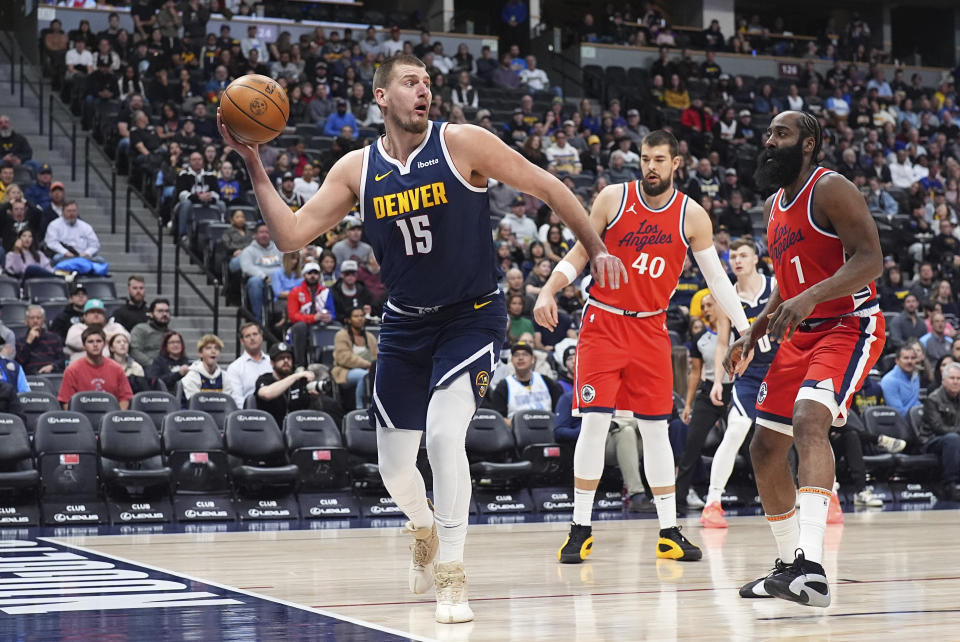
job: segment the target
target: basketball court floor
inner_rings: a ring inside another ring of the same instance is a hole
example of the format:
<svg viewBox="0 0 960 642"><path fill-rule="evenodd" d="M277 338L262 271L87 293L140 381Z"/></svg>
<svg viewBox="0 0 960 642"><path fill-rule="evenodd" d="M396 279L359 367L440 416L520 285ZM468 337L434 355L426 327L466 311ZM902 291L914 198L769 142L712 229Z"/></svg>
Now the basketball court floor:
<svg viewBox="0 0 960 642"><path fill-rule="evenodd" d="M652 518L594 521L595 553L583 565L559 565L555 556L568 521L471 525L465 556L476 622L457 625L434 624L432 597L413 596L407 589L408 540L397 527L330 529L321 522L303 525L320 530L296 530L297 525L258 525L265 530L98 535L26 530L4 532L0 544L0 640L148 640L152 641L285 640L740 640L786 638L793 640L860 639L881 640L960 639L960 510L939 510L847 513L845 524L827 527L825 567L832 586L833 604L823 611L777 600L742 600L736 591L740 585L767 572L776 557L772 536L761 516L731 517L728 530L703 530L693 517L682 522L689 537L704 548L704 561L687 563L654 559L657 524Z"/></svg>

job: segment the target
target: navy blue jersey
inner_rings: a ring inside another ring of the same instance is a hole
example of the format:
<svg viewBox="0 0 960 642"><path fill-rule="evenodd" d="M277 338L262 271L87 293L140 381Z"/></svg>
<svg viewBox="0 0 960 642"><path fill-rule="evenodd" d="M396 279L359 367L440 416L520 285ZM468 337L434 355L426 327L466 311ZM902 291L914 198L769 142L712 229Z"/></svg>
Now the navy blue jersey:
<svg viewBox="0 0 960 642"><path fill-rule="evenodd" d="M409 157L405 166L387 154L380 139L365 149L361 183L360 213L366 236L382 269L381 276L391 301L401 305L422 308L438 307L484 296L498 289L498 271L496 267L487 191L470 184L455 167L443 139L446 125L429 121L424 141Z"/></svg>
<svg viewBox="0 0 960 642"><path fill-rule="evenodd" d="M779 343L771 341L768 335L764 335L756 343L752 360L743 376L763 378L774 358L779 347ZM748 320L751 324L758 317L768 302L775 284L773 277L762 275L764 282L763 287L755 300L748 300L741 297L741 303Z"/></svg>

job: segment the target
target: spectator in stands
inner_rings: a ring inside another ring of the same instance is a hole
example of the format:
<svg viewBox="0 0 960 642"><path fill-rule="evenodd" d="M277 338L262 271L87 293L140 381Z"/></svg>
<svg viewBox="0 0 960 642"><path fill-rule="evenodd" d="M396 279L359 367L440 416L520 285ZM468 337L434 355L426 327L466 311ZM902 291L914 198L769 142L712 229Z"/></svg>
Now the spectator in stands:
<svg viewBox="0 0 960 642"><path fill-rule="evenodd" d="M513 58L509 53L503 53L500 59L500 64L493 71L491 75L491 81L494 87L509 89L515 89L519 88L520 82L520 78L517 72L512 66Z"/></svg>
<svg viewBox="0 0 960 642"><path fill-rule="evenodd" d="M33 205L41 210L46 209L50 203L50 194L52 178L52 169L49 164L44 163L38 168L36 182L32 185L26 188L24 193L27 200Z"/></svg>
<svg viewBox="0 0 960 642"><path fill-rule="evenodd" d="M340 277L330 290L333 294L334 305L337 321L345 323L350 310L357 306L363 308L366 314L372 314L373 306L376 302L372 294L363 282L358 280L358 263L354 260L345 260L340 265Z"/></svg>
<svg viewBox="0 0 960 642"><path fill-rule="evenodd" d="M632 181L636 179L636 175L634 171L625 166L624 154L618 149L610 153L609 166L603 175L610 184L624 183Z"/></svg>
<svg viewBox="0 0 960 642"><path fill-rule="evenodd" d="M247 247L253 240L253 233L246 228L246 216L242 210L237 210L233 212L230 220L231 226L223 232L220 241L228 255L229 259L229 269L234 272L240 272L240 263L239 256L243 249Z"/></svg>
<svg viewBox="0 0 960 642"><path fill-rule="evenodd" d="M32 161L32 148L25 137L13 130L11 121L7 115L0 114L0 161L10 164L14 167L24 164L31 165L38 174L40 165Z"/></svg>
<svg viewBox="0 0 960 642"><path fill-rule="evenodd" d="M373 250L371 246L361 240L363 232L362 224L358 218L352 216L347 218L344 238L334 244L331 250L336 258L338 264L342 265L345 261L350 260L365 264L369 262L370 257L373 256Z"/></svg>
<svg viewBox="0 0 960 642"><path fill-rule="evenodd" d="M247 277L246 288L251 309L258 322L263 323L264 290L274 269L282 264L282 255L271 240L269 230L265 223L259 223L256 228L254 234L254 241L241 251L239 258L241 272Z"/></svg>
<svg viewBox="0 0 960 642"><path fill-rule="evenodd" d="M519 82L527 86L528 91L535 92L546 91L549 87L549 79L545 71L537 67L537 61L534 55L529 55L525 57L526 68L519 73Z"/></svg>
<svg viewBox="0 0 960 642"><path fill-rule="evenodd" d="M476 75L486 86L490 86L494 85L493 79L494 75L498 68L499 64L496 58L493 57L491 49L487 44L481 47L481 57L475 60L476 68Z"/></svg>
<svg viewBox="0 0 960 642"><path fill-rule="evenodd" d="M868 208L871 214L875 216L884 216L890 218L897 214L899 206L897 202L881 185L880 179L876 175L872 175L867 178L868 190L865 196Z"/></svg>
<svg viewBox="0 0 960 642"><path fill-rule="evenodd" d="M527 300L532 298L526 294L526 286L524 283L522 293L511 293L506 296L507 300L508 322L507 338L510 343L515 343L526 335L533 336L535 331L533 322L529 314L525 309Z"/></svg>
<svg viewBox="0 0 960 642"><path fill-rule="evenodd" d="M128 279L128 290L124 305L114 311L114 320L131 332L135 326L148 321L147 309L145 298L145 279L138 275L131 275Z"/></svg>
<svg viewBox="0 0 960 642"><path fill-rule="evenodd" d="M677 73L673 73L670 77L670 83L664 92L664 101L666 106L673 109L682 110L686 109L691 105L689 93L683 81Z"/></svg>
<svg viewBox="0 0 960 642"><path fill-rule="evenodd" d="M546 149L545 153L549 163L548 168L554 173L565 172L569 174L579 174L581 170L581 165L578 152L567 140L567 135L563 130L558 130L554 136L555 142Z"/></svg>
<svg viewBox="0 0 960 642"><path fill-rule="evenodd" d="M938 311L933 311L930 316L930 322L931 328L929 332L924 335L919 339L927 358L931 363L935 363L944 356L950 355L953 338L945 334L946 320L944 314Z"/></svg>
<svg viewBox="0 0 960 642"><path fill-rule="evenodd" d="M944 368L942 385L932 392L924 402L923 420L919 429L923 452L936 454L940 457L945 499L960 501L960 363L949 363Z"/></svg>
<svg viewBox="0 0 960 642"><path fill-rule="evenodd" d="M44 309L38 305L29 305L24 316L27 329L25 336L17 341L16 346L17 360L21 365L25 373L29 375L63 372L65 365L63 340L55 333L47 330Z"/></svg>
<svg viewBox="0 0 960 642"><path fill-rule="evenodd" d="M218 360L224 344L215 334L205 334L200 339L197 346L199 358L190 365L188 370L181 380L184 400L188 401L196 394L200 392L220 392L232 396L230 382L218 365Z"/></svg>
<svg viewBox="0 0 960 642"><path fill-rule="evenodd" d="M64 80L61 90L61 97L65 103L73 103L72 97L77 90L83 88L88 74L94 73L94 61L93 54L88 50L86 41L80 37L74 41L74 48L67 51L65 58L66 71L64 75Z"/></svg>
<svg viewBox="0 0 960 642"><path fill-rule="evenodd" d="M739 191L735 191L731 193L728 205L722 210L718 219L719 224L726 227L730 234L731 238L736 239L749 234L753 233L753 224L750 215L743 207L743 199Z"/></svg>
<svg viewBox="0 0 960 642"><path fill-rule="evenodd" d="M1 321L0 322L0 357L12 360L16 357L16 338L14 332ZM0 306L0 313L2 313L2 306Z"/></svg>
<svg viewBox="0 0 960 642"><path fill-rule="evenodd" d="M149 379L162 380L169 390L173 390L177 382L188 372L190 363L186 355L184 339L177 331L166 331L162 337L159 354L146 371L146 375Z"/></svg>
<svg viewBox="0 0 960 642"><path fill-rule="evenodd" d="M123 368L125 376L131 377L144 378L144 368L138 363L131 358L129 354L130 342L126 335L119 334L112 335L107 344L109 354L110 358Z"/></svg>
<svg viewBox="0 0 960 642"><path fill-rule="evenodd" d="M355 387L355 408L360 409L365 407L365 393L366 387L364 382L370 373L378 353L376 337L364 330L366 315L362 308L357 307L350 310L346 318L346 326L334 335L334 350L333 354L334 364L331 374L337 385L351 385Z"/></svg>
<svg viewBox="0 0 960 642"><path fill-rule="evenodd" d="M314 97L309 103L310 117L315 124L322 128L325 124L328 117L336 111L336 102L329 95L329 86L323 82L316 85ZM319 69L322 64L324 69L326 64L322 61L317 63Z"/></svg>
<svg viewBox="0 0 960 642"><path fill-rule="evenodd" d="M105 307L101 299L89 299L84 305L81 320L70 327L66 335L65 343L66 351L71 362L82 357L86 349L83 333L89 326L98 326L104 331L106 340L104 344L105 356L109 356L106 343L116 334L122 334L129 338L130 334L125 328L111 319L107 319Z"/></svg>
<svg viewBox="0 0 960 642"><path fill-rule="evenodd" d="M5 257L5 271L12 276L19 277L22 281L32 278L48 278L56 276L49 260L45 254L37 250L34 242L35 234L31 227L26 226L21 228L14 243ZM14 204L14 212L22 211L26 206L22 201Z"/></svg>
<svg viewBox="0 0 960 642"><path fill-rule="evenodd" d="M534 371L535 360L532 345L525 342L518 342L511 348L511 363L515 371L499 382L487 402L489 406L504 416L508 425L512 423L513 415L520 410L540 410L551 411L556 405L563 392L562 388L551 378Z"/></svg>
<svg viewBox="0 0 960 642"><path fill-rule="evenodd" d="M917 358L912 346L901 346L897 354L896 365L881 378L881 386L886 404L894 408L905 417L911 408L920 405L919 396L920 383L917 371Z"/></svg>
<svg viewBox="0 0 960 642"><path fill-rule="evenodd" d="M514 200L512 204L510 213L503 217L501 223L507 223L517 240L518 244L525 248L533 241L537 239L538 231L536 224L533 220L525 215L526 202L523 195L518 195Z"/></svg>
<svg viewBox="0 0 960 642"><path fill-rule="evenodd" d="M240 337L243 348L243 353L229 365L226 371L226 376L232 396L238 408L243 408L246 398L255 392L257 381L261 375L271 372L272 368L271 360L263 350L263 334L259 324L252 322L245 322L240 329Z"/></svg>
<svg viewBox="0 0 960 642"><path fill-rule="evenodd" d="M265 52L267 51L265 43L258 37L258 26L252 23L247 26L247 37L240 40L240 46L244 59L249 59L251 50L256 49L260 52Z"/></svg>
<svg viewBox="0 0 960 642"><path fill-rule="evenodd" d="M309 409L313 406L312 399L319 399L320 395L315 373L310 370L294 371L292 350L286 343L278 343L270 350L270 357L272 364L272 370L261 375L255 383L256 408L270 413L281 427L287 414L294 411ZM320 407L327 405L319 402ZM328 408L335 407L333 402Z"/></svg>
<svg viewBox="0 0 960 642"><path fill-rule="evenodd" d="M915 181L915 174L913 164L910 160L907 154L907 150L905 148L896 150L896 160L889 165L890 173L892 182L895 187L906 190L910 188Z"/></svg>
<svg viewBox="0 0 960 642"><path fill-rule="evenodd" d="M752 111L758 114L769 115L773 116L783 110L783 105L779 99L773 95L773 88L768 82L762 85L761 92L755 98L753 105Z"/></svg>
<svg viewBox="0 0 960 642"><path fill-rule="evenodd" d="M84 307L87 301L87 293L85 287L82 283L71 283L69 287L69 301L64 308L50 324L50 330L62 338L60 339L65 339L68 331L73 325L81 322Z"/></svg>
<svg viewBox="0 0 960 642"><path fill-rule="evenodd" d="M152 155L165 150L155 128L151 123L145 111L137 110L132 116L134 127L129 130L129 147L132 151L130 155L135 166L144 171L149 170L155 163ZM118 145L118 155L121 149Z"/></svg>
<svg viewBox="0 0 960 642"><path fill-rule="evenodd" d="M287 300L290 292L303 281L301 274L301 256L299 252L291 252L283 255L282 264L271 273L270 282L274 300L282 304L283 310L283 323L287 322L286 312Z"/></svg>
<svg viewBox="0 0 960 642"><path fill-rule="evenodd" d="M479 97L478 92L471 83L470 71L464 70L459 73L458 80L458 84L452 89L451 96L451 100L452 104L470 108L476 110L478 107Z"/></svg>
<svg viewBox="0 0 960 642"><path fill-rule="evenodd" d="M163 339L168 328L171 318L170 302L164 298L157 298L151 302L147 320L136 325L130 333L131 341L131 356L145 368L149 368L159 354Z"/></svg>
<svg viewBox="0 0 960 642"><path fill-rule="evenodd" d="M928 261L924 261L920 266L917 277L911 285L910 292L916 296L918 301L922 305L928 302L936 287L934 265Z"/></svg>
<svg viewBox="0 0 960 642"><path fill-rule="evenodd" d="M100 244L99 238L93 228L87 223L78 218L78 207L76 201L71 200L64 203L62 216L48 225L44 241L48 248L54 252L53 263L56 264L67 258L85 258L95 262L104 262L103 258L99 256Z"/></svg>
<svg viewBox="0 0 960 642"><path fill-rule="evenodd" d="M68 406L71 398L76 392L93 391L100 391L109 393L116 397L120 408L126 410L133 395L129 382L121 366L105 356L106 349L106 335L102 326L97 325L85 329L81 336L83 350L82 357L72 361L66 369L57 397L65 410Z"/></svg>
<svg viewBox="0 0 960 642"><path fill-rule="evenodd" d="M14 166L12 162L8 161L3 161L0 164L0 198L8 200L7 192L14 184Z"/></svg>
<svg viewBox="0 0 960 642"><path fill-rule="evenodd" d="M336 312L332 292L320 283L320 266L314 262L309 262L302 267L302 282L291 290L287 298L287 316L291 326L289 335L294 351L294 362L297 367L305 367L308 361L307 351L310 344L311 330L314 325L326 325L334 320Z"/></svg>
<svg viewBox="0 0 960 642"><path fill-rule="evenodd" d="M199 151L190 153L188 166L183 168L178 176L175 189L179 203L176 216L178 223L178 233L181 237L187 235L192 217L191 209L195 206L212 206L225 213L225 206L220 199L216 174L205 169L203 156Z"/></svg>
<svg viewBox="0 0 960 642"><path fill-rule="evenodd" d="M338 98L335 103L336 111L327 117L324 124L323 133L326 136L336 137L342 135L344 127L349 127L352 133L349 138L357 139L359 128L356 118L347 110L348 105L346 100L342 98Z"/></svg>
<svg viewBox="0 0 960 642"><path fill-rule="evenodd" d="M303 165L302 176L294 180L294 192L300 196L304 202L308 201L319 189L319 181L315 180L317 168L313 163L309 162Z"/></svg>
<svg viewBox="0 0 960 642"><path fill-rule="evenodd" d="M927 332L924 321L918 314L919 300L916 294L910 292L903 299L903 310L890 323L889 343L893 347L904 346L910 339L918 339Z"/></svg>

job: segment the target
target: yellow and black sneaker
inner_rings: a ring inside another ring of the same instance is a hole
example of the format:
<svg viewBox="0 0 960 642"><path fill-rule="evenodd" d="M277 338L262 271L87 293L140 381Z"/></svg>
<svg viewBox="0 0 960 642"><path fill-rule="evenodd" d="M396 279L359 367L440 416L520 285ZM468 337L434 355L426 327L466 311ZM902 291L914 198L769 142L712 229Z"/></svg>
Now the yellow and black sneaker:
<svg viewBox="0 0 960 642"><path fill-rule="evenodd" d="M681 561L699 561L702 557L702 553L701 549L689 541L686 537L681 534L679 526L660 530L659 537L657 544L657 557L663 559L671 559Z"/></svg>
<svg viewBox="0 0 960 642"><path fill-rule="evenodd" d="M591 554L593 545L592 528L590 525L585 526L576 524L572 524L568 535L558 552L558 559L561 563L570 564L579 564Z"/></svg>

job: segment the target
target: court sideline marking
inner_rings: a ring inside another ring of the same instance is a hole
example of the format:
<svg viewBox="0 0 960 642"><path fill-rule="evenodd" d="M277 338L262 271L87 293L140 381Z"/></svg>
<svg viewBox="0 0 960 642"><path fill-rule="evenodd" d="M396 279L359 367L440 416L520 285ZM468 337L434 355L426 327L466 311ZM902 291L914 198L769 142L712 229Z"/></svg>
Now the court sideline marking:
<svg viewBox="0 0 960 642"><path fill-rule="evenodd" d="M382 632L420 642L435 642L434 638L429 638L355 618L265 595L173 571L149 564L102 552L90 547L65 543L54 537L37 537L36 540L46 542L115 560L135 567L139 566L147 569L226 590L231 591L254 598L280 604L292 608L298 609Z"/></svg>

